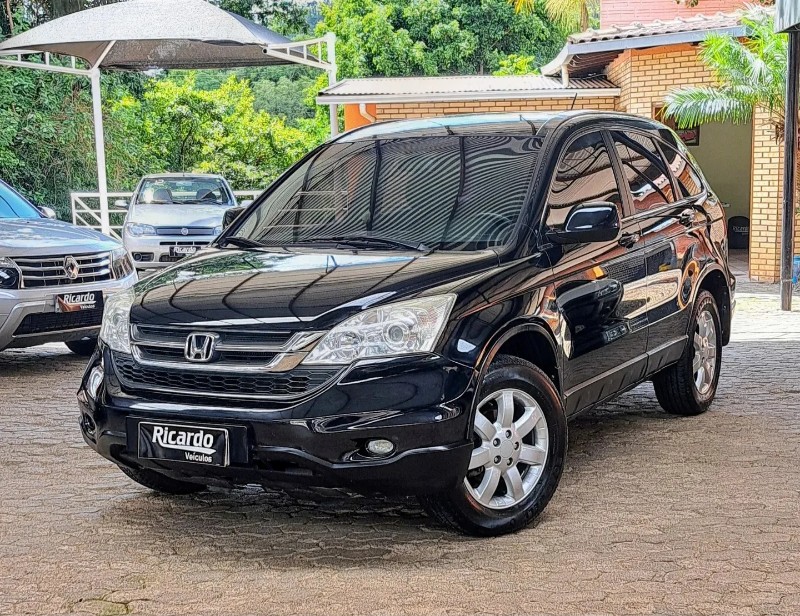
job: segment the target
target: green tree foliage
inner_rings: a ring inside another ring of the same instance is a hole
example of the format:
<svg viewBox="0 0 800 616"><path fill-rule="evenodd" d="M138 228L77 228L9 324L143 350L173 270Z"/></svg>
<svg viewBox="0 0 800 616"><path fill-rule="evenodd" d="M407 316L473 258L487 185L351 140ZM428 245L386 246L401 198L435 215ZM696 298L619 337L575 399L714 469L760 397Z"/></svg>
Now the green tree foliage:
<svg viewBox="0 0 800 616"><path fill-rule="evenodd" d="M532 56L528 56L516 54L512 54L500 61L500 66L493 74L497 76L522 75L530 74L535 72L535 60Z"/></svg>
<svg viewBox="0 0 800 616"><path fill-rule="evenodd" d="M547 15L569 32L582 31L595 26L599 23L600 0L543 0L545 10ZM528 13L534 10L536 4L535 0L509 0L518 13Z"/></svg>
<svg viewBox="0 0 800 616"><path fill-rule="evenodd" d="M500 69L500 63L512 54L534 57L537 64L543 64L555 55L563 43L564 33L550 22L541 3L537 0L529 12L518 15L506 0L409 0L386 2L371 0L333 0L331 4L322 6L323 20L317 27L319 33L331 30L338 35L337 54L341 77L464 74L489 73Z"/></svg>
<svg viewBox="0 0 800 616"><path fill-rule="evenodd" d="M232 76L216 90L200 90L196 86L194 73L189 73L181 80L165 79L151 81L141 99L126 95L112 105L110 117L125 128L126 134L140 141L139 155L153 171L198 171L220 173L226 176L235 187L264 187L281 172L319 142L320 133L309 122L301 127L290 126L283 120L255 107L255 98L249 83Z"/></svg>
<svg viewBox="0 0 800 616"><path fill-rule="evenodd" d="M95 190L97 185L90 96L88 83L63 76L16 69L0 69L0 173L4 179L21 190L38 203L45 205L55 205L62 217L68 213L69 190ZM119 189L130 187L137 177L148 169L147 161L140 156L141 143L126 136L127 128L109 117L106 123L109 184ZM105 95L113 98L118 91L130 91L120 77L106 77L103 82Z"/></svg>
<svg viewBox="0 0 800 616"><path fill-rule="evenodd" d="M680 88L669 93L666 98L665 116L674 118L679 127L695 126L707 122L724 122L745 123L751 121L754 108L759 107L767 111L775 128L776 139L781 139L784 131L784 114L788 52L788 43L786 35L774 33L774 21L771 15L755 8L743 20L750 33L748 38L742 40L728 35L712 34L701 44L700 59L709 67L716 78L717 84L697 87Z"/></svg>

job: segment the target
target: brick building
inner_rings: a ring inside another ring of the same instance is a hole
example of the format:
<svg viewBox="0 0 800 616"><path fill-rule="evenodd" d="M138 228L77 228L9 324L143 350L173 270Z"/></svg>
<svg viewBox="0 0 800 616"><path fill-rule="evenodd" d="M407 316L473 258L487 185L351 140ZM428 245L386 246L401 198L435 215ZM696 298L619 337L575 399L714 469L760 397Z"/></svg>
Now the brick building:
<svg viewBox="0 0 800 616"><path fill-rule="evenodd" d="M729 0L701 0L694 8L668 0L603 0L601 12L601 29L571 35L559 55L542 69L542 76L507 77L475 76L361 79L345 80L323 91L318 98L320 104L343 104L347 129L378 121L448 115L456 113L583 109L612 109L657 118L667 93L677 87L710 84L713 77L698 58L698 46L712 31L747 37L739 11L729 11L742 3ZM753 279L769 282L778 281L780 266L780 224L782 193L782 145L776 141L774 131L765 112L757 110L748 126L723 123L703 125L695 132L696 144L689 146L720 198L729 205L728 216L750 217L750 274ZM729 9L709 16L701 13L710 9ZM645 23L638 21L648 15L658 17Z"/></svg>

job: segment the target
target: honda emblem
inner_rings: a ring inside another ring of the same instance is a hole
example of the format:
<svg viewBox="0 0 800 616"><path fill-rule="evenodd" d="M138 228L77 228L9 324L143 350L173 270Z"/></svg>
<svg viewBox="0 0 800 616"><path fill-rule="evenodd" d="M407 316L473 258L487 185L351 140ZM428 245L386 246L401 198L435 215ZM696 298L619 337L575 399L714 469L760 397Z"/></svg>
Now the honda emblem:
<svg viewBox="0 0 800 616"><path fill-rule="evenodd" d="M218 334L208 333L192 333L187 338L184 351L185 357L188 361L198 363L206 363L210 362L215 358L216 348L219 338Z"/></svg>

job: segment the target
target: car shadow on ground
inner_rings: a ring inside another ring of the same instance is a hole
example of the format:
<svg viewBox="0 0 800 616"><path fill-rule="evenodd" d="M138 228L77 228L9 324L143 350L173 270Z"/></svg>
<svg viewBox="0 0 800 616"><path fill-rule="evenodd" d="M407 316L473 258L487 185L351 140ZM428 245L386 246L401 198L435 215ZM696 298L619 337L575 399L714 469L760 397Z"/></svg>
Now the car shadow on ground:
<svg viewBox="0 0 800 616"><path fill-rule="evenodd" d="M251 559L268 568L282 568L315 564L348 563L353 566L364 566L372 562L417 563L428 558L435 560L458 553L460 544L465 548L473 540L440 527L423 512L416 499L352 494L340 490L301 488L278 490L250 487L234 490L212 489L197 496L168 497L134 489L130 498L118 499L106 510L104 524L121 524L135 529L136 542L163 546L167 542L177 552L188 548L187 543L200 544L217 558L232 564ZM650 387L649 392L627 394L611 405L603 406L578 418L570 424L570 450L562 486L581 474L584 467L603 454L603 443L625 440L636 442L640 434L663 422L678 421L660 412ZM553 507L553 503L537 521L537 525L546 523ZM116 538L125 533L113 532Z"/></svg>

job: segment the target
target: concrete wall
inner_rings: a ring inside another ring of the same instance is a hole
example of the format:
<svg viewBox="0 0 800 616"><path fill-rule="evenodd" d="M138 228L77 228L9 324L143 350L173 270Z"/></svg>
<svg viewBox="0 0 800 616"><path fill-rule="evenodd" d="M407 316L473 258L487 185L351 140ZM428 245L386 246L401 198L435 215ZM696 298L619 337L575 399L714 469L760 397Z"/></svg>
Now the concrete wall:
<svg viewBox="0 0 800 616"><path fill-rule="evenodd" d="M726 123L713 123L704 125L700 129L700 145L688 147L699 163L705 176L718 196L731 206L726 213L729 218L735 216L750 216L752 157L752 123L737 125Z"/></svg>

